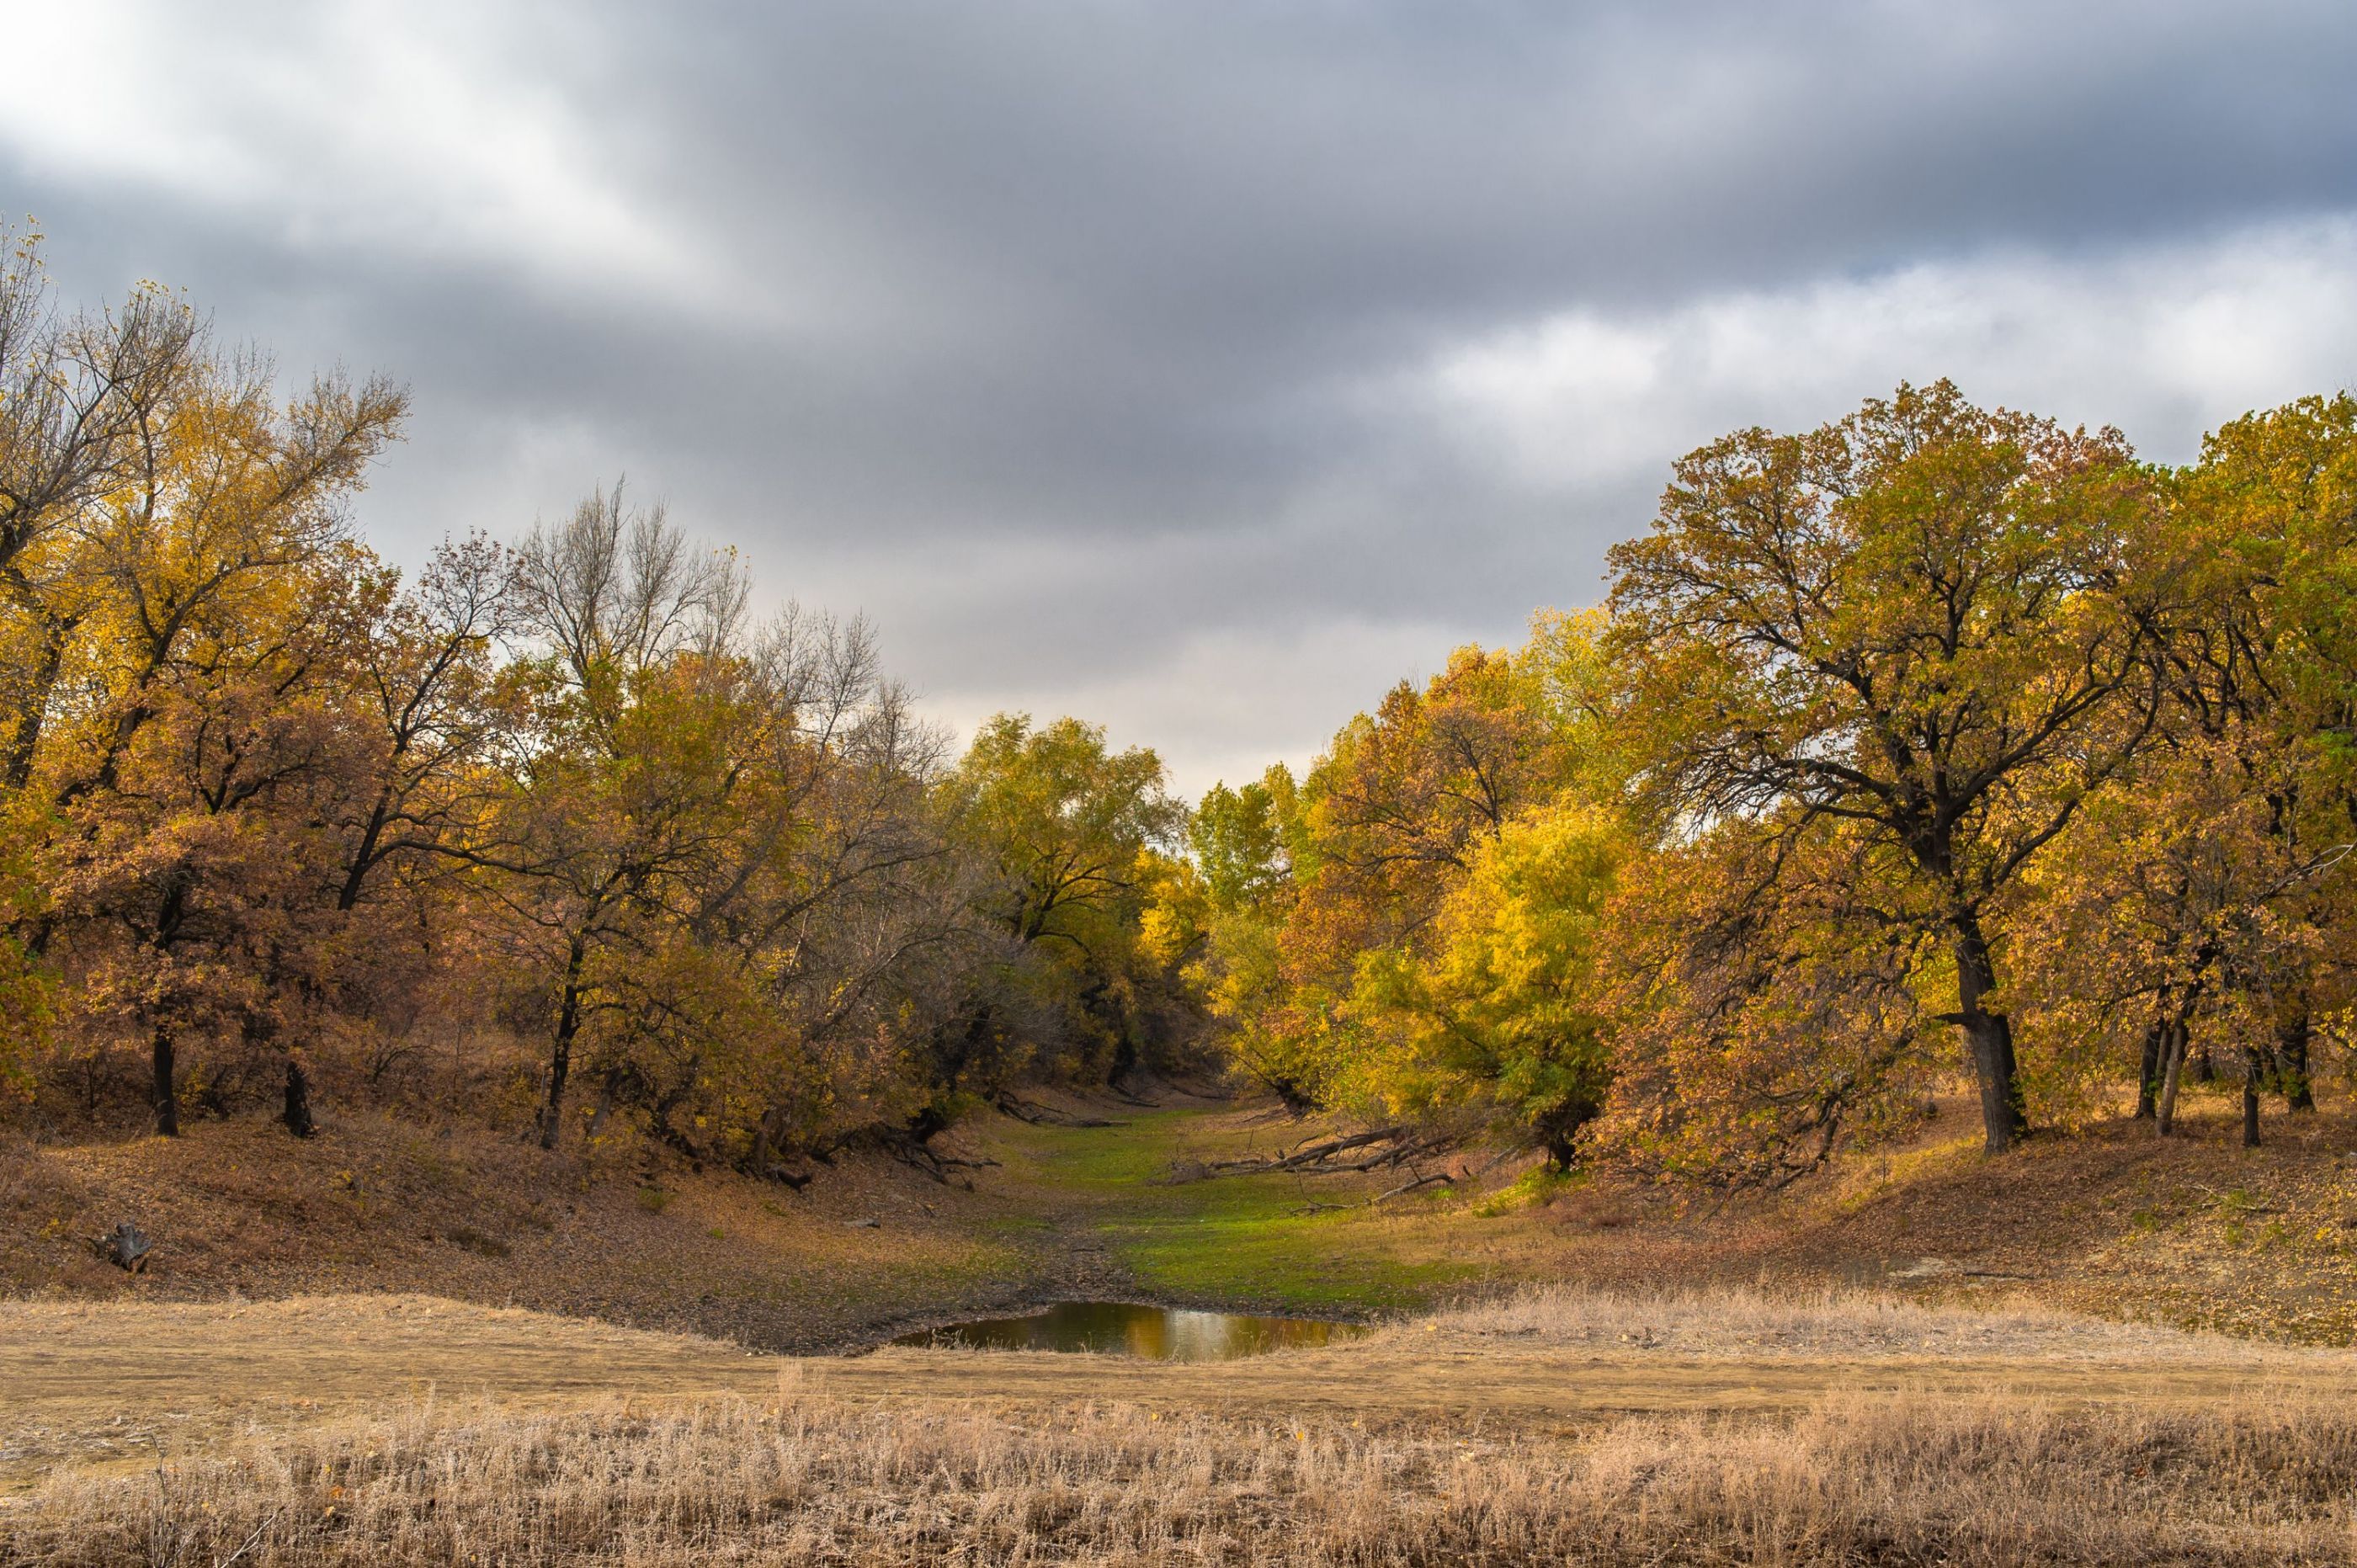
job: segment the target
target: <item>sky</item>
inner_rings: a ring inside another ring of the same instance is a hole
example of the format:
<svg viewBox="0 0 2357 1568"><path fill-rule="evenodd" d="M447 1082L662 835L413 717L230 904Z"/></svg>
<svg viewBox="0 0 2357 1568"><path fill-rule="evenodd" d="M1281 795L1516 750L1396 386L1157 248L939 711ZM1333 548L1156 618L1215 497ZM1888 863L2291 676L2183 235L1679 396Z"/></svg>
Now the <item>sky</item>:
<svg viewBox="0 0 2357 1568"><path fill-rule="evenodd" d="M37 217L65 297L102 304L145 278L184 288L226 338L266 347L291 385L324 367L382 371L411 389L413 423L354 510L371 542L402 564L472 528L511 537L617 478L695 534L743 553L765 597L867 616L927 712L961 729L995 710L1077 714L1161 753L1184 790L1308 759L1343 720L1465 642L1513 643L1533 608L1600 602L1609 545L1645 531L1674 458L1735 427L1812 427L1902 381L1953 377L1973 399L2125 429L2148 456L2182 462L2220 421L2357 378L2357 8L2333 1L1583 5L1383 0L868 0L340 4L0 0L14 70L0 105L0 213Z"/></svg>

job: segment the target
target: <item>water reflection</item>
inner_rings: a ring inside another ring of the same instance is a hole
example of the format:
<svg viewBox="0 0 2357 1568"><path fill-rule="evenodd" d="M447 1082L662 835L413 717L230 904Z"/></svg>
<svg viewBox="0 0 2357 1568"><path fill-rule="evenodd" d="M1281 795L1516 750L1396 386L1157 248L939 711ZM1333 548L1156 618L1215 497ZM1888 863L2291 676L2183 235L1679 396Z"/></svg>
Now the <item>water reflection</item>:
<svg viewBox="0 0 2357 1568"><path fill-rule="evenodd" d="M1109 1353L1172 1361L1223 1360L1286 1347L1317 1347L1357 1337L1368 1331L1362 1326L1319 1320L1244 1315L1105 1302L1065 1302L1029 1316L984 1320L902 1336L894 1344Z"/></svg>

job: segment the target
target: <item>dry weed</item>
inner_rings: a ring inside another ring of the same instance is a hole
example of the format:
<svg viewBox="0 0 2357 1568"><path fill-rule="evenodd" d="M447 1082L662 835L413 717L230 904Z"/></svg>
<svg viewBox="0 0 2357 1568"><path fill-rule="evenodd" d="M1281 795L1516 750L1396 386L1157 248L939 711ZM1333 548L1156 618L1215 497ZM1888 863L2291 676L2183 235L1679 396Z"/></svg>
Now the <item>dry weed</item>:
<svg viewBox="0 0 2357 1568"><path fill-rule="evenodd" d="M1794 1358L1946 1356L2063 1361L2276 1366L2351 1362L2346 1353L2300 1350L2154 1324L2109 1321L2058 1311L2024 1300L1979 1302L1969 1307L1932 1305L1867 1291L1802 1287L1770 1290L1707 1287L1642 1293L1568 1284L1535 1287L1411 1322L1387 1333L1393 1342L1429 1323L1445 1331L1539 1347L1635 1345L1687 1357Z"/></svg>
<svg viewBox="0 0 2357 1568"><path fill-rule="evenodd" d="M0 1514L0 1560L44 1564L610 1563L860 1563L1458 1564L1521 1563L2338 1563L2357 1562L2350 1512L2357 1475L2357 1414L2291 1395L2194 1411L2065 1410L2009 1402L1838 1396L1789 1420L1633 1420L1558 1438L1250 1420L1126 1405L1023 1414L945 1405L863 1405L790 1395L769 1406L727 1399L665 1409L520 1415L494 1406L420 1406L244 1443L135 1475L63 1474Z"/></svg>

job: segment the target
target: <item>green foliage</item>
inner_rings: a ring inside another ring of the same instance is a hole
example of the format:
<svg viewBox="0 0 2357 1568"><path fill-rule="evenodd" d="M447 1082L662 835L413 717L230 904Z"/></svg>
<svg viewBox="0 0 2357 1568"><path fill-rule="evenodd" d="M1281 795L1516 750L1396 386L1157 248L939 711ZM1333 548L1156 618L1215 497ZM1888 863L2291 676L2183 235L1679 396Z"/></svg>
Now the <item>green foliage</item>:
<svg viewBox="0 0 2357 1568"><path fill-rule="evenodd" d="M1205 881L1211 907L1222 913L1265 908L1280 895L1289 875L1288 847L1292 826L1298 813L1297 790L1288 768L1274 764L1261 779L1232 789L1223 783L1214 785L1198 804L1187 826L1188 843Z"/></svg>
<svg viewBox="0 0 2357 1568"><path fill-rule="evenodd" d="M1470 1210L1479 1218L1494 1218L1533 1208L1544 1208L1566 1192L1576 1189L1587 1179L1586 1173L1567 1171L1552 1162L1528 1170L1515 1181L1479 1200Z"/></svg>
<svg viewBox="0 0 2357 1568"><path fill-rule="evenodd" d="M996 1087L1022 1062L1009 1048L1006 1025L1023 1019L1026 1047L1048 1046L1068 1070L1116 1082L1141 1065L1164 1066L1189 1031L1172 973L1196 941L1189 909L1195 872L1173 856L1186 823L1185 807L1167 794L1163 765L1150 749L1110 750L1102 728L1068 717L1035 729L1028 714L1001 714L985 723L944 790L954 839L975 856L982 869L975 908L1002 932L1008 950L995 993L975 994L963 1030L945 1035L937 1055L939 1080Z"/></svg>
<svg viewBox="0 0 2357 1568"><path fill-rule="evenodd" d="M1402 1055L1383 1071L1385 1097L1394 1113L1444 1111L1462 1104L1497 1112L1517 1133L1535 1139L1561 1166L1573 1162L1575 1136L1600 1110L1611 1079L1598 978L1610 898L1629 840L1616 815L1595 805L1536 808L1511 821L1477 852L1463 880L1450 890L1435 922L1426 956L1412 959L1399 948L1372 957L1361 969L1360 993L1368 1010L1395 1018Z"/></svg>
<svg viewBox="0 0 2357 1568"><path fill-rule="evenodd" d="M1176 1297L1329 1310L1421 1305L1479 1272L1447 1245L1444 1216L1428 1231L1402 1235L1394 1215L1372 1210L1312 1208L1296 1178L1266 1176L1172 1182L1172 1164L1195 1153L1203 1118L1198 1111L1142 1112L1115 1128L1004 1127L998 1134L1010 1183L1037 1186L1083 1216L1101 1203L1107 1213L1096 1229L1116 1258L1144 1285Z"/></svg>

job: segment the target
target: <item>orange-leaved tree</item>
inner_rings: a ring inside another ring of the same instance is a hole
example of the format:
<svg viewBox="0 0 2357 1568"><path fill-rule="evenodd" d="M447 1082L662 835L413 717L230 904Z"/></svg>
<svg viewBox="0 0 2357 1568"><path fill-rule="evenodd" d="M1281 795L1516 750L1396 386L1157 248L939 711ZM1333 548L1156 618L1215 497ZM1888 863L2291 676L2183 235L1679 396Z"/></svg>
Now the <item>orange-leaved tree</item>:
<svg viewBox="0 0 2357 1568"><path fill-rule="evenodd" d="M1857 841L1855 865L1894 886L1866 899L1908 930L1936 935L1950 965L1952 1008L1979 1087L1986 1147L2007 1150L2027 1125L1992 924L1999 898L2073 821L2089 791L2123 769L2148 737L2159 706L2146 549L2159 505L2158 486L2116 432L2072 430L2028 413L1977 409L1947 381L1866 403L1857 413L1800 435L1747 429L1682 458L1651 534L1613 550L1613 648L1631 686L1625 711L1645 728L1647 789L1680 832L1757 836L1778 853L1737 857L1772 899L1791 869L1824 859L1812 842L1833 834Z"/></svg>

